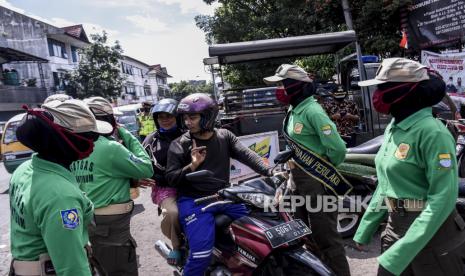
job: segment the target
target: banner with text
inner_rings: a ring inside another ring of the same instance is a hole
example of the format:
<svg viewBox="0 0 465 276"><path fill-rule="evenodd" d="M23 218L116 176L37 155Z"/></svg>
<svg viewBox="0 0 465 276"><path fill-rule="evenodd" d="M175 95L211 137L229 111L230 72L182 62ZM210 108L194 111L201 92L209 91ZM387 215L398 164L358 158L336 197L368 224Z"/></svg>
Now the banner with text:
<svg viewBox="0 0 465 276"><path fill-rule="evenodd" d="M464 69L465 65L465 53L456 53L440 54L427 51L422 51L421 58L422 63L432 69L440 73L446 83L446 92L451 93L465 93L464 85L462 80L465 80L465 73Z"/></svg>
<svg viewBox="0 0 465 276"><path fill-rule="evenodd" d="M411 5L408 8L408 46L417 49L425 49L439 44L444 45L449 44L458 43L459 39L464 36L465 18L465 0L413 0Z"/></svg>

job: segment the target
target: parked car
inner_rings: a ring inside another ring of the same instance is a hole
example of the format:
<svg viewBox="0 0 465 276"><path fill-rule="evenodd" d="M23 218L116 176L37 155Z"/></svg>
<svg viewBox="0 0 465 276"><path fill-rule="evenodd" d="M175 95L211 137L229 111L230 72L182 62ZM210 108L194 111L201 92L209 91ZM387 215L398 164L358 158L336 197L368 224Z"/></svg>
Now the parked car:
<svg viewBox="0 0 465 276"><path fill-rule="evenodd" d="M26 113L22 113L17 115L13 117L6 123L3 134L1 138L1 150L0 152L2 156L4 161L4 165L8 173L13 173L16 168L21 164L26 161L30 159L33 151L18 141L16 135L16 130Z"/></svg>
<svg viewBox="0 0 465 276"><path fill-rule="evenodd" d="M113 109L114 111L114 115L117 121L117 123L121 125L133 134L134 136L139 137L139 129L140 127L137 119L137 115L141 106L141 104L135 104L131 105L129 105L114 107Z"/></svg>

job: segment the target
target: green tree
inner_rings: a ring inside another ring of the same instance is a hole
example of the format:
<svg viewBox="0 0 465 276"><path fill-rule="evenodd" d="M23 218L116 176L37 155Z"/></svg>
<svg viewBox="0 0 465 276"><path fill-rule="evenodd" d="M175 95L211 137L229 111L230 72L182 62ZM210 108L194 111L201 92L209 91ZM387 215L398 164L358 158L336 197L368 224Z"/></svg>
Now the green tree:
<svg viewBox="0 0 465 276"><path fill-rule="evenodd" d="M197 93L206 93L212 95L213 91L213 84L210 82L205 84L197 85L190 84L190 83L186 81L182 81L178 83L173 83L169 84L171 92L173 98L179 100L186 96L190 94Z"/></svg>
<svg viewBox="0 0 465 276"><path fill-rule="evenodd" d="M65 76L67 94L77 98L83 98L91 96L101 96L105 98L115 98L120 94L124 80L121 76L119 68L119 61L122 57L123 50L117 40L112 46L107 44L107 34L104 30L102 34L91 34L92 44L81 51L79 64L77 70L70 73Z"/></svg>
<svg viewBox="0 0 465 276"><path fill-rule="evenodd" d="M347 30L342 7L341 0L204 0L208 5L217 2L222 4L215 12L213 16L200 15L195 18L197 26L205 32L207 43L226 43L274 38L279 38ZM372 54L387 57L401 54L401 50L398 46L400 39L400 9L411 2L410 0L388 0L384 1L374 0L349 0L349 4L352 10L352 16L354 20L354 27L362 47L363 54ZM328 55L323 57L319 56L296 59L292 58L225 66L225 79L235 86L248 86L263 85L262 77L271 74L282 62L292 63L296 62L305 66L321 76L332 76L335 72L335 56Z"/></svg>

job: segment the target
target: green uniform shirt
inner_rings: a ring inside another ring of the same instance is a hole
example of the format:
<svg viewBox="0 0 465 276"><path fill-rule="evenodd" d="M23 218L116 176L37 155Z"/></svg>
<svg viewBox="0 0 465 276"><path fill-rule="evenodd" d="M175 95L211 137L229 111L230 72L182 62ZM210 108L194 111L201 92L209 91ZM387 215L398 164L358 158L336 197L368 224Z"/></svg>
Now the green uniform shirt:
<svg viewBox="0 0 465 276"><path fill-rule="evenodd" d="M338 133L335 125L329 118L323 109L312 96L306 99L297 106L297 107L289 109L290 114L286 128L288 135L297 142L305 146L317 154L324 158L328 158L331 163L336 166L343 162L345 158L346 150L345 144Z"/></svg>
<svg viewBox="0 0 465 276"><path fill-rule="evenodd" d="M137 179L152 177L153 171L151 161L146 152L138 140L123 127L118 128L119 135L126 147L116 141L100 136L95 143L93 152L88 158L74 162L70 167L82 189L94 204L96 208L101 208L113 204L128 202L130 199L130 178Z"/></svg>
<svg viewBox="0 0 465 276"><path fill-rule="evenodd" d="M91 275L86 253L84 247L88 241L87 227L93 216L93 207L91 202L79 189L74 177L71 172L60 165L42 159L33 154L32 160L27 161L17 168L11 179L10 184L11 238L11 252L14 259L28 261L34 261L39 260L39 254L48 253L56 270L57 275L69 276L82 275Z"/></svg>
<svg viewBox="0 0 465 276"><path fill-rule="evenodd" d="M138 117L140 125L139 135L147 136L156 130L156 128L154 120L152 114L146 115L143 113L141 113Z"/></svg>
<svg viewBox="0 0 465 276"><path fill-rule="evenodd" d="M417 199L424 200L427 204L425 208L412 224L404 236L378 258L380 265L398 276L431 239L442 224L454 209L458 193L458 178L457 165L455 157L455 143L452 136L443 124L432 116L432 108L424 108L405 119L398 124L393 121L388 126L385 132L384 141L375 159L378 181L378 186L363 217L354 239L361 244L368 244L388 210L375 207L382 205L385 197L401 199Z"/></svg>

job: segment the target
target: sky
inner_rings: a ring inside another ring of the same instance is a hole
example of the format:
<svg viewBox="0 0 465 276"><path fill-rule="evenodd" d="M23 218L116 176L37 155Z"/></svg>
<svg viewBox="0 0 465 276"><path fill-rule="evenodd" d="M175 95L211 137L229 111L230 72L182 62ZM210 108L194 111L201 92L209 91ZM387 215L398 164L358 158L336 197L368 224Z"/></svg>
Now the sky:
<svg viewBox="0 0 465 276"><path fill-rule="evenodd" d="M209 6L201 0L65 0L0 0L0 5L14 10L50 24L60 27L78 24L83 24L87 35L105 30L109 35L110 42L118 40L123 48L124 54L151 65L160 64L168 69L168 73L174 77L167 81L171 82L178 82L182 80L196 80L205 79L210 81L211 77L203 65L203 58L208 57L208 46L205 40L205 35L195 24L194 16L201 14L212 15L216 6Z"/></svg>

